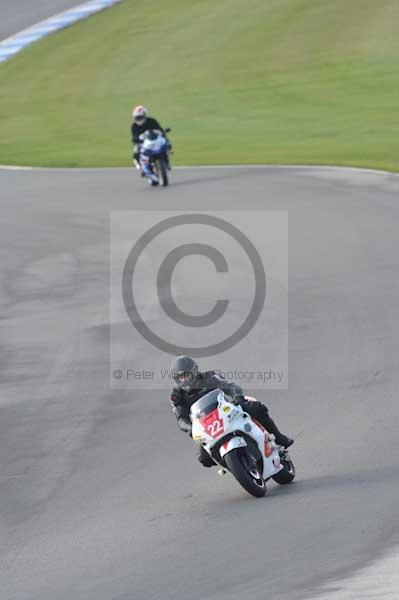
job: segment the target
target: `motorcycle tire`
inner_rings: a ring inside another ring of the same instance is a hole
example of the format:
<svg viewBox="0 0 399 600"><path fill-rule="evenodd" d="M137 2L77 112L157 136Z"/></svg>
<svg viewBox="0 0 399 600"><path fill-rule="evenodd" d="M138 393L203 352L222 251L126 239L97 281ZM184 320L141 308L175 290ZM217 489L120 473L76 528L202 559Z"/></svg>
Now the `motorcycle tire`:
<svg viewBox="0 0 399 600"><path fill-rule="evenodd" d="M294 480L295 476L295 468L294 464L290 458L286 459L282 457L281 462L283 468L279 472L272 477L274 481L281 485L285 485L290 483Z"/></svg>
<svg viewBox="0 0 399 600"><path fill-rule="evenodd" d="M156 167L159 180L161 185L164 187L168 186L168 174L166 164L164 159L158 159L156 162Z"/></svg>
<svg viewBox="0 0 399 600"><path fill-rule="evenodd" d="M261 475L259 479L257 479L249 472L244 463L242 449L234 449L225 455L224 460L229 470L241 486L251 495L257 497L263 497L266 493L266 485Z"/></svg>

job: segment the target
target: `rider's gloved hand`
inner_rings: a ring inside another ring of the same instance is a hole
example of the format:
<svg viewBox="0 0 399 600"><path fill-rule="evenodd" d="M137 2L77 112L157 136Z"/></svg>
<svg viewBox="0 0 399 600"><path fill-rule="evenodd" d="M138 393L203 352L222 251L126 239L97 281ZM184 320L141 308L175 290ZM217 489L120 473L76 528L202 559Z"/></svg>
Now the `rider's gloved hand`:
<svg viewBox="0 0 399 600"><path fill-rule="evenodd" d="M242 405L240 404L245 403L245 399L244 395L238 395L236 396L235 396L234 400L236 403Z"/></svg>

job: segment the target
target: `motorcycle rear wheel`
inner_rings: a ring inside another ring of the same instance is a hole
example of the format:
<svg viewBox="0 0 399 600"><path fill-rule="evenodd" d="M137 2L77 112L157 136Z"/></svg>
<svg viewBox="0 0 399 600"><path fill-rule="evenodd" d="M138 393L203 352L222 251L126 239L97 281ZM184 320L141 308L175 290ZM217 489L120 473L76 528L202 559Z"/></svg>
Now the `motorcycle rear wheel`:
<svg viewBox="0 0 399 600"><path fill-rule="evenodd" d="M227 453L224 458L226 464L229 470L233 475L241 486L251 495L257 497L263 497L266 493L266 485L260 473L258 478L254 477L247 468L243 459L244 455L241 449L237 448Z"/></svg>
<svg viewBox="0 0 399 600"><path fill-rule="evenodd" d="M283 469L273 476L272 475L273 480L281 485L285 485L290 483L294 480L295 476L295 467L293 462L288 455L285 457L281 457L281 464L283 465Z"/></svg>

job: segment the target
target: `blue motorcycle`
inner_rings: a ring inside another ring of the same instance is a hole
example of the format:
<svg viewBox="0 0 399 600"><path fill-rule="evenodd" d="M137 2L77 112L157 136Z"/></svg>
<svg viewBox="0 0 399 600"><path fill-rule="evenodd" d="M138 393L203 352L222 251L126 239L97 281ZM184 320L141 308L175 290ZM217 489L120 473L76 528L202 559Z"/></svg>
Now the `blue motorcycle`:
<svg viewBox="0 0 399 600"><path fill-rule="evenodd" d="M156 186L160 184L164 187L169 184L168 174L171 168L169 157L170 144L167 138L158 130L148 130L140 136L142 143L140 149L140 164L143 176L146 177L151 186ZM170 131L169 127L165 132L166 133Z"/></svg>

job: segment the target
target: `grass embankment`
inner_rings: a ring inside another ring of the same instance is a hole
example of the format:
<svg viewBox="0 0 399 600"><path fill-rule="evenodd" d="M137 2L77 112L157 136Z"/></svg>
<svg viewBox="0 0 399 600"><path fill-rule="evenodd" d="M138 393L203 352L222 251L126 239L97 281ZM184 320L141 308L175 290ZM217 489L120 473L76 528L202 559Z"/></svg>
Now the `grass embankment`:
<svg viewBox="0 0 399 600"><path fill-rule="evenodd" d="M57 166L109 166L130 164L129 123L132 104L144 103L164 124L172 127L176 162L182 164L261 163L330 164L353 165L399 170L399 34L399 2L395 0L256 0L245 3L239 0L154 0L149 3L128 1L39 42L0 66L0 163Z"/></svg>

